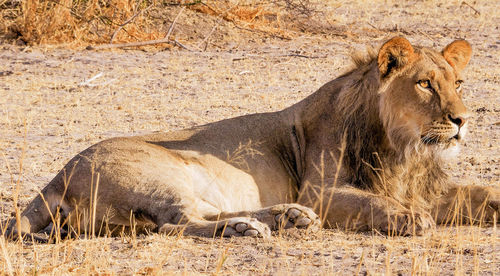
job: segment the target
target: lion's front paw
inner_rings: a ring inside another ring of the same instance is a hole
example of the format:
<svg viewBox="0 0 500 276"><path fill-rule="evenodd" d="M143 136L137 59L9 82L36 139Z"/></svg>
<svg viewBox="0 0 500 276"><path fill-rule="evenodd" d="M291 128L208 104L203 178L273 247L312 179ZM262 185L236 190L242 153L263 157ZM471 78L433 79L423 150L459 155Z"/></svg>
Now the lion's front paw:
<svg viewBox="0 0 500 276"><path fill-rule="evenodd" d="M480 220L484 218L485 221L489 223L494 223L492 222L500 223L500 188L494 187L485 187L482 194L478 191L479 197L476 204L476 212L477 216ZM484 198L481 203L481 197Z"/></svg>
<svg viewBox="0 0 500 276"><path fill-rule="evenodd" d="M387 215L387 222L380 225L380 230L384 233L391 235L409 236L414 235L423 235L427 230L435 227L435 221L429 213L425 212L417 212L403 211Z"/></svg>
<svg viewBox="0 0 500 276"><path fill-rule="evenodd" d="M441 214L444 222L453 221L460 221L466 224L475 224L499 222L500 212L500 188L488 186L478 186L473 185L469 186L464 186L454 190L448 196L448 203L440 208L447 211L446 215ZM455 211L460 209L460 212Z"/></svg>
<svg viewBox="0 0 500 276"><path fill-rule="evenodd" d="M297 204L281 204L272 207L271 211L274 216L274 220L275 224L273 228L275 230L282 229L286 229L294 227L299 228L305 228L311 231L318 231L321 226L321 222L318 216L314 211L307 207Z"/></svg>

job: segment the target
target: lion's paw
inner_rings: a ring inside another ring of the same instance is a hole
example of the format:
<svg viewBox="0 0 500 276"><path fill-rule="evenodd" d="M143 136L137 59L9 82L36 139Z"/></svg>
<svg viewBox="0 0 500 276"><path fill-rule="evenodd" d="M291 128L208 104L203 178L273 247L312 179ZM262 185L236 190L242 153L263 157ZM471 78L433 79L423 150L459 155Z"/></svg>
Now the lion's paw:
<svg viewBox="0 0 500 276"><path fill-rule="evenodd" d="M273 228L275 230L282 229L286 229L294 227L297 228L305 228L312 231L318 231L321 226L321 222L318 216L314 211L307 207L297 204L283 204L272 207L272 212L274 216L274 220L275 224Z"/></svg>
<svg viewBox="0 0 500 276"><path fill-rule="evenodd" d="M473 186L469 192L470 198L471 203L465 203L466 209L471 207L466 205L472 205L474 208L472 215L472 219L476 222L481 221L488 223L493 223L496 219L496 223L500 223L500 187L484 186ZM463 222L468 222L466 218Z"/></svg>
<svg viewBox="0 0 500 276"><path fill-rule="evenodd" d="M270 237L271 233L269 227L265 224L253 218L241 217L237 217L235 218L231 218L225 221L224 226L220 229L222 236L226 237L239 236L265 237Z"/></svg>
<svg viewBox="0 0 500 276"><path fill-rule="evenodd" d="M427 230L435 228L435 221L432 217L428 212L416 212L404 211L389 215L388 221L381 224L380 229L383 232L390 235L409 236L415 235L419 236L424 234Z"/></svg>

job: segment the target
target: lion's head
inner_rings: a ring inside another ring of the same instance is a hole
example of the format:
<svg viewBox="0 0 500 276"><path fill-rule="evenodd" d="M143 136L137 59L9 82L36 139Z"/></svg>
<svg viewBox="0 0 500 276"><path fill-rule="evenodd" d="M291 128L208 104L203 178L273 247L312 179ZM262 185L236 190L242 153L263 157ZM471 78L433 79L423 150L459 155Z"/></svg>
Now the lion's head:
<svg viewBox="0 0 500 276"><path fill-rule="evenodd" d="M460 74L469 61L472 52L469 43L463 40L457 40L448 45L440 53L428 48L415 48L405 38L397 37L385 43L378 52L377 61L380 74L379 104L380 116L390 142L392 146L398 148L410 145L420 145L437 149L457 149L459 141L463 138L466 132L467 121L470 116L462 101L462 85L463 81Z"/></svg>
<svg viewBox="0 0 500 276"><path fill-rule="evenodd" d="M391 196L404 201L408 194L405 187L416 187L426 191L421 198L427 198L439 194L447 177L440 165L439 157L448 157L457 153L460 140L464 138L467 122L470 116L462 101L462 79L459 75L470 59L472 50L469 44L463 40L454 41L439 52L428 48L412 46L408 40L397 36L383 44L378 52L370 51L366 56L358 55L353 56L356 67L341 77L342 88L335 100L338 107L337 116L343 124L336 133L338 140L346 139L344 162L350 182L356 186L377 190L384 190L387 185L393 185ZM435 179L423 178L417 181L412 175L424 174ZM425 186L431 182L433 187Z"/></svg>

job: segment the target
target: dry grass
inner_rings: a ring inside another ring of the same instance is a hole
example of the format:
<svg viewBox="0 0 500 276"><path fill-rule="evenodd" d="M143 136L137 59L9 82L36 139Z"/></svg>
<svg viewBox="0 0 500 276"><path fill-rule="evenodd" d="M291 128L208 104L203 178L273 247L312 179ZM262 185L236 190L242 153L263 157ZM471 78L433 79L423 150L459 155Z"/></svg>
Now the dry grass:
<svg viewBox="0 0 500 276"><path fill-rule="evenodd" d="M30 45L61 44L68 46L108 43L118 43L154 40L163 38L171 33L175 16L181 12L180 6L192 11L213 16L222 20L233 23L237 28L261 32L269 35L287 38L292 37L286 30L293 22L297 22L296 17L310 17L315 11L312 3L307 0L246 1L225 0L221 1L179 0L166 1L146 0L62 0L58 1L48 0L6 0L0 3L0 16L3 20L0 26L0 36L12 39L17 39ZM181 40L193 39L188 37L180 37Z"/></svg>
<svg viewBox="0 0 500 276"><path fill-rule="evenodd" d="M389 36L402 34L417 44L439 48L459 37L466 37L474 46L474 57L465 74L465 102L475 114L469 140L458 160L450 162L449 169L455 182L494 185L500 183L500 136L498 103L500 82L496 57L500 56L499 43L492 38L499 37L500 31L495 28L500 19L498 3L490 2L470 3L480 14L458 1L445 2L431 1L409 3L360 1L347 4L330 1L320 8L325 14L335 14L331 20L343 33L332 32L326 36L300 32L291 40L280 40L265 32L243 31L238 28L243 21L220 21L221 7L211 6L220 12L206 20L205 14L187 8L178 20L175 36L185 38L190 45L197 45L217 26L210 38L212 47L205 52L167 51L81 52L70 50L55 50L49 47L25 47L1 46L0 58L0 204L2 219L15 215L17 204L21 210L71 157L92 144L109 137L179 129L244 114L279 110L303 98L347 68L349 52L369 44L377 45ZM55 244L23 244L0 239L0 274L164 274L168 273L247 274L377 274L500 274L500 241L498 229L454 226L441 228L424 237L401 238L381 236L375 233L350 233L339 230L324 230L309 237L300 231L285 231L268 240L250 239L212 239L156 235L89 238L76 240L57 240ZM160 32L163 36L181 7L175 6ZM204 28L193 42L187 39L195 31L188 26L201 22ZM98 41L92 35L81 35L81 41ZM298 53L314 58L303 58L291 55ZM108 29L107 41L116 28ZM117 22L131 18L132 11ZM130 41L124 36L115 41Z"/></svg>
<svg viewBox="0 0 500 276"><path fill-rule="evenodd" d="M60 1L29 0L25 1L11 1L8 9L3 10L4 24L4 30L7 36L16 37L29 45L46 44L55 44L66 43L72 45L77 45L83 43L101 43L110 40L113 33L117 28L137 13L141 14L149 5L147 1L109 1L87 0L80 1L64 0ZM158 31L150 30L144 16L136 16L123 32L118 33L116 41L135 39L150 39L159 35ZM16 14L11 18L5 14Z"/></svg>

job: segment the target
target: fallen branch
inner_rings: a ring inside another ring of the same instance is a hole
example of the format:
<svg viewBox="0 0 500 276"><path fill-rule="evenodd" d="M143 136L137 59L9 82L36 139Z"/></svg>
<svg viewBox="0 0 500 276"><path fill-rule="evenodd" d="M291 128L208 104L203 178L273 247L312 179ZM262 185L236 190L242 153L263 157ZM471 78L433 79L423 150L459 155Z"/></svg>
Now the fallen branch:
<svg viewBox="0 0 500 276"><path fill-rule="evenodd" d="M312 59L322 58L326 58L328 56L309 56L301 54L295 54L293 53L291 54L277 55L277 57L296 57Z"/></svg>
<svg viewBox="0 0 500 276"><path fill-rule="evenodd" d="M150 45L161 44L163 43L178 46L185 49L189 51L194 51L182 44L176 40L164 39L157 39L159 40L154 40L135 42L128 43L112 44L105 44L96 46L92 46L90 45L86 47L86 50L98 50L115 48L134 47L145 46Z"/></svg>
<svg viewBox="0 0 500 276"><path fill-rule="evenodd" d="M287 54L271 55L270 56L264 55L252 54L244 56L238 57L233 58L232 61L238 61L247 59L252 58L266 58L270 57L274 58L285 57L295 57L311 59L326 58L327 56L328 55L320 56L310 56L301 54L293 53L289 53L291 54Z"/></svg>
<svg viewBox="0 0 500 276"><path fill-rule="evenodd" d="M184 49L189 51L193 51L193 50L187 47L175 39L173 41L174 45L178 46Z"/></svg>

